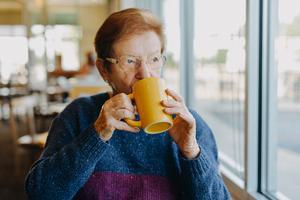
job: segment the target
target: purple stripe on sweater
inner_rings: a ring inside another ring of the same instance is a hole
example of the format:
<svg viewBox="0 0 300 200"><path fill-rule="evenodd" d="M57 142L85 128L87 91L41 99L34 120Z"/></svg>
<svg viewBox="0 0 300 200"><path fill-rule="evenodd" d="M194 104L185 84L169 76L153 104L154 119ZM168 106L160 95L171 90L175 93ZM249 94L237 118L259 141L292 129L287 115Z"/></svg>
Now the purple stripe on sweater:
<svg viewBox="0 0 300 200"><path fill-rule="evenodd" d="M160 200L176 199L176 190L169 180L165 177L144 175L129 174L125 174L109 172L97 172L92 175L84 186L77 195L77 199L106 199L121 200L126 199L130 200L143 199L151 199Z"/></svg>

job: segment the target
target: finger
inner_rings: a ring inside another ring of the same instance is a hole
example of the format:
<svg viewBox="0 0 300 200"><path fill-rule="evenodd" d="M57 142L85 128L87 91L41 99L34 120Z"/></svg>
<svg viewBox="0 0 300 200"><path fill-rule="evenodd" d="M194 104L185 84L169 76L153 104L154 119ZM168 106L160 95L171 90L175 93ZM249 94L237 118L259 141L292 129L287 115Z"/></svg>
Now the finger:
<svg viewBox="0 0 300 200"><path fill-rule="evenodd" d="M130 98L124 93L119 93L121 94L116 95L113 101L113 107L115 107L117 109L127 109L133 112L134 112L134 107Z"/></svg>
<svg viewBox="0 0 300 200"><path fill-rule="evenodd" d="M113 113L114 118L118 120L126 118L131 119L135 119L135 116L133 112L129 110L125 109L117 109L119 110L115 110Z"/></svg>
<svg viewBox="0 0 300 200"><path fill-rule="evenodd" d="M172 99L167 99L169 100L162 100L162 105L168 108L179 108L174 110L177 110L183 113L187 113L188 111L188 110L184 104L179 102Z"/></svg>
<svg viewBox="0 0 300 200"><path fill-rule="evenodd" d="M165 99L167 100L162 100L162 102L161 102L163 106L168 107L180 107L181 105L179 102L172 99Z"/></svg>
<svg viewBox="0 0 300 200"><path fill-rule="evenodd" d="M166 93L170 96L175 100L179 102L183 102L183 98L174 91L170 89L166 89Z"/></svg>
<svg viewBox="0 0 300 200"><path fill-rule="evenodd" d="M193 124L194 122L194 118L188 114L184 113L180 113L179 115L176 115L180 117L189 124Z"/></svg>
<svg viewBox="0 0 300 200"><path fill-rule="evenodd" d="M193 117L183 109L181 108L175 107L171 107L173 108L165 108L164 111L168 114L172 115L174 114L178 115L175 117L179 117L181 118L185 121L189 123L192 123L193 121Z"/></svg>
<svg viewBox="0 0 300 200"><path fill-rule="evenodd" d="M134 106L134 114L137 115L138 115L137 108L135 104Z"/></svg>
<svg viewBox="0 0 300 200"><path fill-rule="evenodd" d="M172 114L170 115L174 114L178 115L182 112L182 108L178 107L169 107L171 108L167 107L169 108L164 108L164 112L168 114Z"/></svg>
<svg viewBox="0 0 300 200"><path fill-rule="evenodd" d="M121 130L132 132L136 133L140 131L140 129L136 127L132 127L127 124L127 123L120 121L115 120L114 125L116 129Z"/></svg>

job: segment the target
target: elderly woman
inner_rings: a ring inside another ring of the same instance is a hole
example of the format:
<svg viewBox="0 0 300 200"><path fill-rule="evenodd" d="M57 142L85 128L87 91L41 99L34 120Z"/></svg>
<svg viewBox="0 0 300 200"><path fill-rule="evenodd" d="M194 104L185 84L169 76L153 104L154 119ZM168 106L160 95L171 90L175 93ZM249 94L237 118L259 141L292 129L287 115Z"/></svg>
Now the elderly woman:
<svg viewBox="0 0 300 200"><path fill-rule="evenodd" d="M95 46L98 58L97 67L102 77L112 88L112 94L104 93L89 97L83 97L74 101L54 120L50 129L45 149L40 158L33 166L26 179L26 191L30 199L173 199L231 199L218 170L218 160L216 143L210 129L197 113L188 109L180 96L170 89L165 91L171 98L162 102L165 112L175 116L173 127L168 131L160 134L150 135L139 129L130 126L122 119L135 117L135 111L131 101L127 95L136 81L149 77L160 77L162 67L164 63L163 51L165 46L161 23L148 11L137 9L128 9L111 14L97 32L95 40Z"/></svg>

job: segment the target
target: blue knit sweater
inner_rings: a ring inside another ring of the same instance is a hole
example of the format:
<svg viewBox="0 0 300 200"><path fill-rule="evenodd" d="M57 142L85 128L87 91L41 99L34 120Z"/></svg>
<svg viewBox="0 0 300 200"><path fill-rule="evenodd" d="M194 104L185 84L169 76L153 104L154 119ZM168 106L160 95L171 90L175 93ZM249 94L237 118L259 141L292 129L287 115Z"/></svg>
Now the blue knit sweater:
<svg viewBox="0 0 300 200"><path fill-rule="evenodd" d="M173 139L166 133L150 135L142 131L136 134L125 131L116 130L108 143L101 140L93 127L93 123L97 118L103 104L109 97L107 93L81 98L74 101L54 120L50 129L45 148L40 158L32 167L26 179L26 193L30 199L60 199L164 199L231 199L223 181L218 172L218 160L216 143L210 129L196 112L191 111L196 121L197 139L201 152L198 157L192 160L188 160L183 157Z"/></svg>

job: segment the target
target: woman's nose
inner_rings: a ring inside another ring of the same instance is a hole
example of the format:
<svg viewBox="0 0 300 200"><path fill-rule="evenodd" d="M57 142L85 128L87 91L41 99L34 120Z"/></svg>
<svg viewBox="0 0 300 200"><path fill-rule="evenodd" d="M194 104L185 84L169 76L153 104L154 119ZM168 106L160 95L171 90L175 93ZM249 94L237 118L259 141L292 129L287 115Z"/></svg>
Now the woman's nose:
<svg viewBox="0 0 300 200"><path fill-rule="evenodd" d="M141 62L141 63L136 74L136 78L138 79L142 79L146 78L151 77L151 73L148 67L146 62Z"/></svg>

